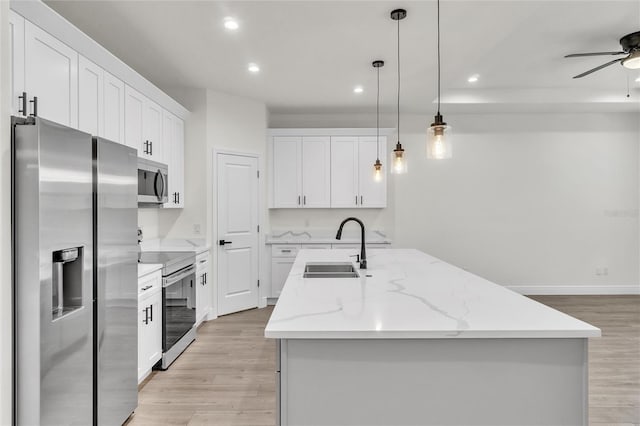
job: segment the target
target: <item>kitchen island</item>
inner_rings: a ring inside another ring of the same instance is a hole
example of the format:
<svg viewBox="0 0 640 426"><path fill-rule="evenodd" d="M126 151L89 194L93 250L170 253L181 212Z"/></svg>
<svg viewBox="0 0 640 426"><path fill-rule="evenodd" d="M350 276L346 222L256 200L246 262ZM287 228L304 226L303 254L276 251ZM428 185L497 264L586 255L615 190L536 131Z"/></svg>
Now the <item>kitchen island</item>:
<svg viewBox="0 0 640 426"><path fill-rule="evenodd" d="M599 329L419 251L418 250L377 250L368 260L368 269L359 271L359 278L304 278L304 272L307 262L352 262L349 250L302 250L298 255L265 331L265 337L277 339L278 425L310 425L587 425L587 338L600 336Z"/></svg>

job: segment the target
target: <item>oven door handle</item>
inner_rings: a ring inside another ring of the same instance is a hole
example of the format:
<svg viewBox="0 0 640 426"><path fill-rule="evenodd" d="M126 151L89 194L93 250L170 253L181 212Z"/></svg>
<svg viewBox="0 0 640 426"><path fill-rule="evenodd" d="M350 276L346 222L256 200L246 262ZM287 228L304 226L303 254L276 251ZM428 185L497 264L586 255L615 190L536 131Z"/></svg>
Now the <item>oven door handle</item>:
<svg viewBox="0 0 640 426"><path fill-rule="evenodd" d="M182 270L163 279L163 289L177 282L190 275L195 274L195 269L196 271L195 265L192 265Z"/></svg>

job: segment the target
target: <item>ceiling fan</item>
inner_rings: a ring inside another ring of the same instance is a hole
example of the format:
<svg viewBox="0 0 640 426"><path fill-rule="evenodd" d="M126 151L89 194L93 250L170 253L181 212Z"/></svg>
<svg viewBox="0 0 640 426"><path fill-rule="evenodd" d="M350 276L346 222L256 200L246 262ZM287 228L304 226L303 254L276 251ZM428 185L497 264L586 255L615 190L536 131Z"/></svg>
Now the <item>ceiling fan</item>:
<svg viewBox="0 0 640 426"><path fill-rule="evenodd" d="M615 52L605 52L579 53L566 55L565 58L592 56L619 55L626 55L626 57L616 59L582 73L573 77L574 78L581 78L594 72L619 62L626 68L631 69L640 69L640 31L623 36L619 41L623 51Z"/></svg>

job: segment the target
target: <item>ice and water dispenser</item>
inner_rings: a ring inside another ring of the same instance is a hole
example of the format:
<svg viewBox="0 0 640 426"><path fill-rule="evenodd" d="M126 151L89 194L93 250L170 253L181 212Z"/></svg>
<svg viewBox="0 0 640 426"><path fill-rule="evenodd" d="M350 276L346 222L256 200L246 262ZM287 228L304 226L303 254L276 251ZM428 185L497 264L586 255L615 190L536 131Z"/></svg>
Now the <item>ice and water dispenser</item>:
<svg viewBox="0 0 640 426"><path fill-rule="evenodd" d="M83 247L74 247L52 252L52 259L53 268L52 275L52 319L55 320L83 306L82 288L83 274Z"/></svg>

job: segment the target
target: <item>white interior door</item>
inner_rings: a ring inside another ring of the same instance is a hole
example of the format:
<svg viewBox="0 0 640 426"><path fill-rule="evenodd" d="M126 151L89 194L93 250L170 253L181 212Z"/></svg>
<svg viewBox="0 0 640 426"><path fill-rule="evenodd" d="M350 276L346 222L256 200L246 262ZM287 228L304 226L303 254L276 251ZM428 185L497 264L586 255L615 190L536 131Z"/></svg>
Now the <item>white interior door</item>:
<svg viewBox="0 0 640 426"><path fill-rule="evenodd" d="M258 174L258 161L256 157L218 153L216 157L217 169L217 254L218 263L217 274L218 314L222 315L257 307L258 303L258 213L259 209Z"/></svg>

